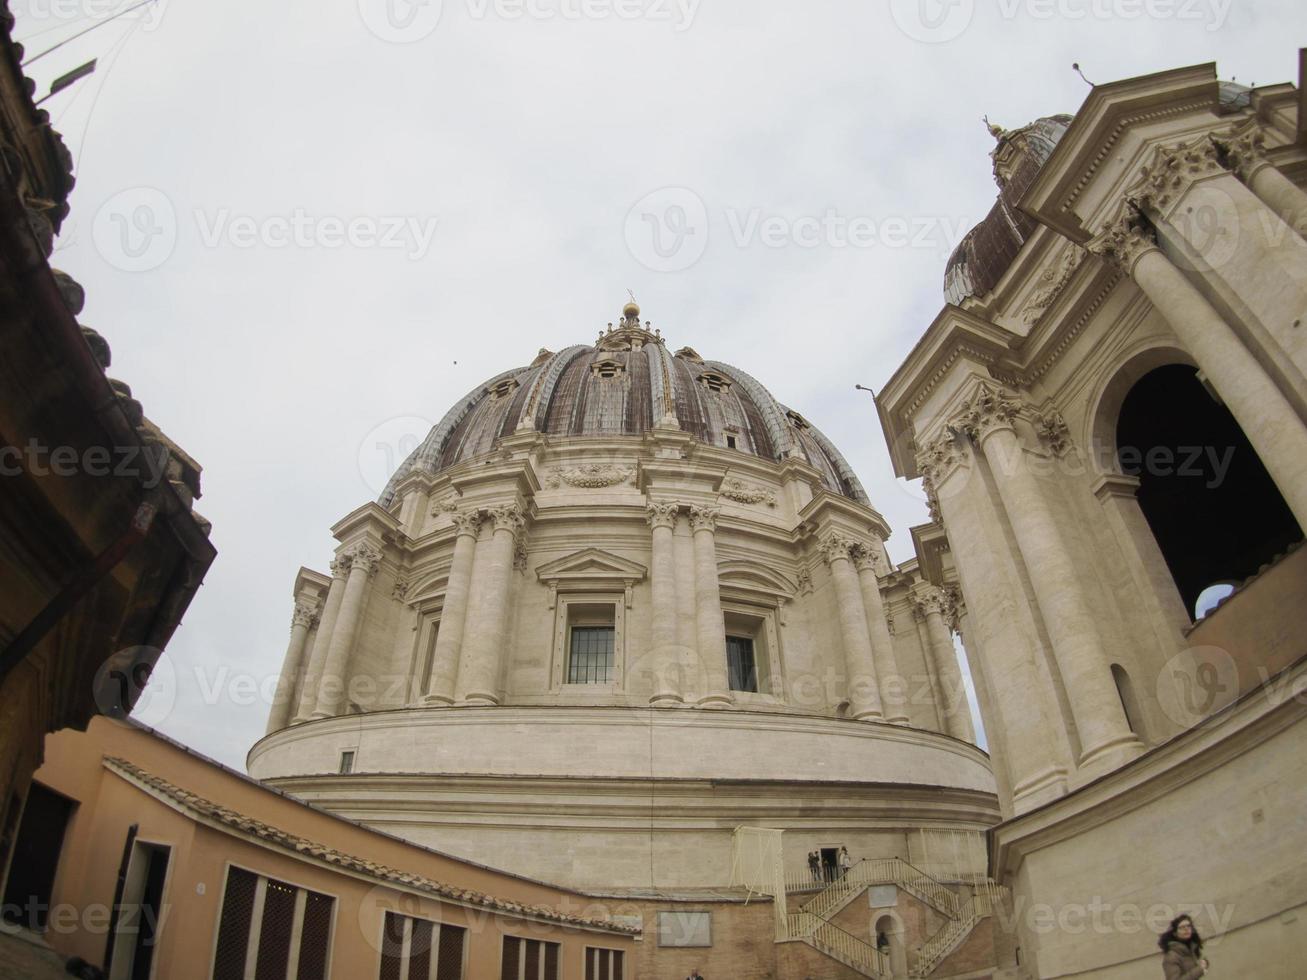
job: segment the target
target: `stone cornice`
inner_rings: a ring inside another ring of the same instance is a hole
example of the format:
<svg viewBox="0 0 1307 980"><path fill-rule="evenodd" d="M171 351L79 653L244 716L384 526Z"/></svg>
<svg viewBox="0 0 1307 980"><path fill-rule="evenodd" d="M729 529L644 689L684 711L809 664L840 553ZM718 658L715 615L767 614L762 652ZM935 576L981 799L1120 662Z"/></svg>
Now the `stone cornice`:
<svg viewBox="0 0 1307 980"><path fill-rule="evenodd" d="M401 526L397 518L375 502L369 501L341 519L330 530L334 537L343 543L365 537L380 542L392 543L401 533Z"/></svg>
<svg viewBox="0 0 1307 980"><path fill-rule="evenodd" d="M1104 165L1120 156L1120 144L1128 132L1136 127L1186 115L1215 110L1220 103L1215 63L1209 63L1132 78L1094 87L1041 170L1018 204L1021 210L1075 242L1082 243L1090 237L1074 209L1092 183L1099 178Z"/></svg>
<svg viewBox="0 0 1307 980"><path fill-rule="evenodd" d="M899 368L881 388L876 400L896 476L916 478L913 418L925 401L961 359L984 368L987 374L1004 365L1012 365L1014 352L1020 342L1018 334L956 306L946 305Z"/></svg>
<svg viewBox="0 0 1307 980"><path fill-rule="evenodd" d="M850 537L854 538L875 535L883 541L889 538L891 529L879 513L840 495L824 490L815 495L799 513L800 526L813 529L827 525L838 526L847 530Z"/></svg>

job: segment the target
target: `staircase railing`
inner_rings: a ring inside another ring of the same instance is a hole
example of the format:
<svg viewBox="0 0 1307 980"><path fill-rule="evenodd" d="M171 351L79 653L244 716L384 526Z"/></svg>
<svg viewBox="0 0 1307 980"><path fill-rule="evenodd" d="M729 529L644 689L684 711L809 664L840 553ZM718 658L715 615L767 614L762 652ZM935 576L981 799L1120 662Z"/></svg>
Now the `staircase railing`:
<svg viewBox="0 0 1307 980"><path fill-rule="evenodd" d="M787 922L791 938L804 939L825 953L868 976L879 978L888 976L890 971L888 956L885 952L849 933L828 921L810 913L798 912L787 915Z"/></svg>
<svg viewBox="0 0 1307 980"><path fill-rule="evenodd" d="M1003 901L1004 888L994 883L979 886L971 897L960 904L957 917L952 918L920 947L916 963L910 972L912 977L927 977L949 953L950 954L971 931L980 919L993 914L994 903Z"/></svg>

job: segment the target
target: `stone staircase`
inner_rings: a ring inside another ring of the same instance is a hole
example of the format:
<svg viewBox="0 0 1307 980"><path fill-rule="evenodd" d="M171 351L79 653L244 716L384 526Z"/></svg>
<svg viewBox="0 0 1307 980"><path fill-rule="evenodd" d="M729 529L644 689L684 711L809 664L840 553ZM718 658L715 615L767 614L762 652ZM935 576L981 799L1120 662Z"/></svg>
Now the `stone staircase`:
<svg viewBox="0 0 1307 980"><path fill-rule="evenodd" d="M1001 888L992 882L980 883L971 897L963 900L951 888L900 858L862 860L842 876L822 887L795 912L785 914L783 934L777 940L801 940L867 977L884 978L891 974L887 955L873 946L835 926L830 920L871 885L892 884L912 895L944 916L947 922L923 944L909 974L915 978L925 978L965 940L981 919L993 913L993 902L1001 899ZM811 882L796 882L794 890L811 891L816 885Z"/></svg>

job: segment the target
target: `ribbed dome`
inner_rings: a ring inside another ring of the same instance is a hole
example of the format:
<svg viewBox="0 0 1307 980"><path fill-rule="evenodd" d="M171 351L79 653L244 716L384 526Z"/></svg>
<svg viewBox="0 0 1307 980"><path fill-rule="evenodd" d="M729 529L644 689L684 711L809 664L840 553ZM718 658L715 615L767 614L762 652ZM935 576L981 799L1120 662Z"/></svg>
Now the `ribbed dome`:
<svg viewBox="0 0 1307 980"><path fill-rule="evenodd" d="M1071 122L1071 116L1057 115L1039 119L1020 129L1008 131L990 127L998 141L992 153L995 179L1000 188L998 199L987 216L966 235L951 255L945 270L944 291L946 302L958 305L970 296L983 296L994 288L1015 259L1021 247L1037 225L1015 205L1037 175Z"/></svg>
<svg viewBox="0 0 1307 980"><path fill-rule="evenodd" d="M393 475L378 502L389 507L399 481L415 470L433 474L492 451L498 438L527 429L563 438L641 436L656 426L680 428L704 443L772 460L798 457L818 469L828 489L869 506L868 497L843 456L814 426L779 402L749 374L721 362L705 361L689 347L670 353L659 334L639 324L639 308L630 303L619 326L601 334L595 344L572 346L557 353L542 350L531 364L498 374L460 399Z"/></svg>

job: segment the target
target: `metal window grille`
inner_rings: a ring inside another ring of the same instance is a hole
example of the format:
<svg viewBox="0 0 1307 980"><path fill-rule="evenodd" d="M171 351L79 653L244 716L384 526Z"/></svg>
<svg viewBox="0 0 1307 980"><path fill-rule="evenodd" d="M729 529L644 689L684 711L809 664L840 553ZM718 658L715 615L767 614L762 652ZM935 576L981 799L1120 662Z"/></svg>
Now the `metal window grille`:
<svg viewBox="0 0 1307 980"><path fill-rule="evenodd" d="M310 891L306 893L296 980L325 980L327 973L327 963L329 948L330 928L334 899L329 896Z"/></svg>
<svg viewBox="0 0 1307 980"><path fill-rule="evenodd" d="M403 937L406 917L388 911L385 916L383 927L379 980L401 980L401 964Z"/></svg>
<svg viewBox="0 0 1307 980"><path fill-rule="evenodd" d="M610 682L613 658L615 629L609 626L583 627L571 627L567 684L605 684Z"/></svg>
<svg viewBox="0 0 1307 980"><path fill-rule="evenodd" d="M727 636L727 646L729 685L731 690L757 693L758 685L753 641L749 638Z"/></svg>
<svg viewBox="0 0 1307 980"><path fill-rule="evenodd" d="M233 867L229 869L220 920L213 974L214 980L244 980L246 958L258 876L239 868Z"/></svg>
<svg viewBox="0 0 1307 980"><path fill-rule="evenodd" d="M519 980L519 961L521 954L522 940L511 936L504 936L503 943L501 980Z"/></svg>
<svg viewBox="0 0 1307 980"><path fill-rule="evenodd" d="M464 928L441 924L439 933L438 956L436 980L462 980L465 936L466 932Z"/></svg>
<svg viewBox="0 0 1307 980"><path fill-rule="evenodd" d="M261 922L259 943L256 961L255 980L286 980L291 936L293 930L297 888L285 883L269 879L266 886L266 893Z"/></svg>
<svg viewBox="0 0 1307 980"><path fill-rule="evenodd" d="M433 953L433 944L434 926L432 922L422 919L414 919L411 927L409 967L407 973L407 980L429 980Z"/></svg>

